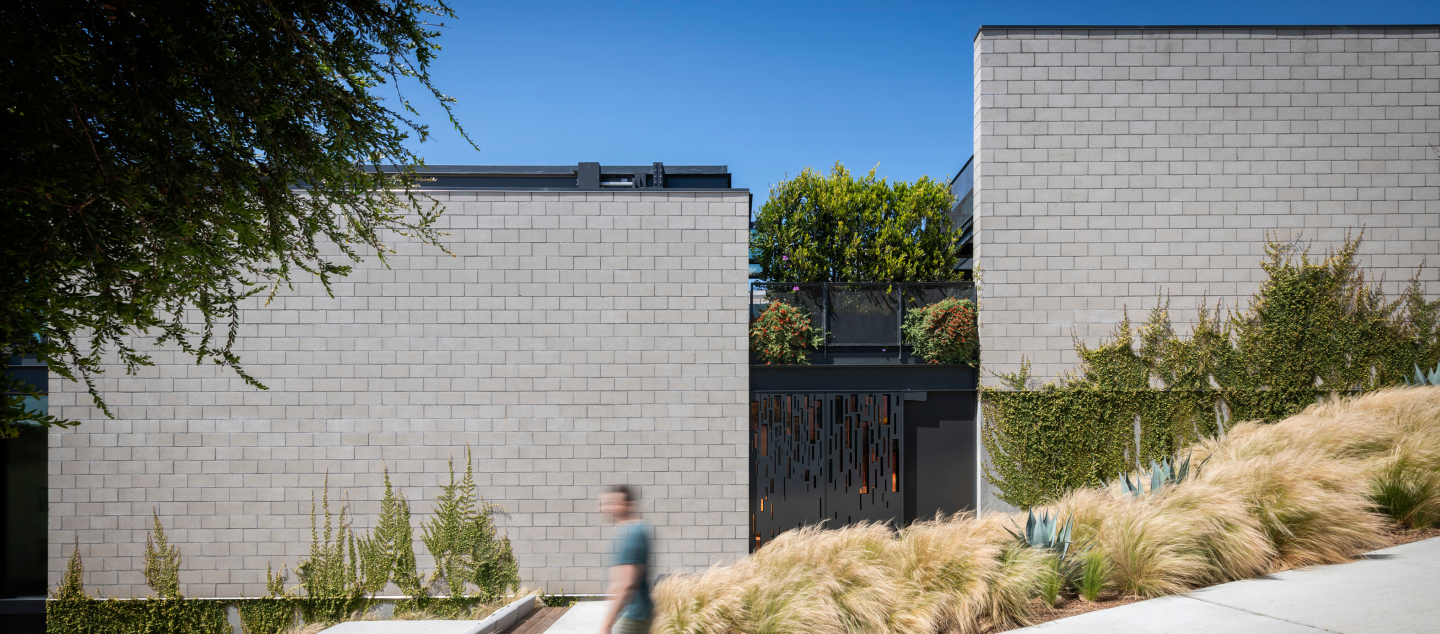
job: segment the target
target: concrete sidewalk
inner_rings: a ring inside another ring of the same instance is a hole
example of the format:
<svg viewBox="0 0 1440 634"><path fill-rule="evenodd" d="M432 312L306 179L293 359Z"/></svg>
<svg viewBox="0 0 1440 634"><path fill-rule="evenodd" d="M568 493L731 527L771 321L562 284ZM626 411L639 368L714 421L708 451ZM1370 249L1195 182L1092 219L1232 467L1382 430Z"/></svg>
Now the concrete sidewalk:
<svg viewBox="0 0 1440 634"><path fill-rule="evenodd" d="M606 614L613 603L609 601L580 601L566 611L564 615L547 630L544 634L597 634Z"/></svg>
<svg viewBox="0 0 1440 634"><path fill-rule="evenodd" d="M1292 570L1253 580L1239 581L1197 590L1187 594L1140 602L1023 628L1014 632L1045 634L1172 634L1189 633L1220 634L1313 634L1326 631L1347 634L1413 634L1440 633L1440 537L1369 553L1357 562Z"/></svg>

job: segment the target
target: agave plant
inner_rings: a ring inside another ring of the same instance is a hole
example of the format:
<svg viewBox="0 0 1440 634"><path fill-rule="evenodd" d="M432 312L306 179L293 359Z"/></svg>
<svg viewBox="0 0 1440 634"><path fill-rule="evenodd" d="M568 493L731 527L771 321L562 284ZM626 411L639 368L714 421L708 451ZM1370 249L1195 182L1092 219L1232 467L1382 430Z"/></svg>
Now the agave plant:
<svg viewBox="0 0 1440 634"><path fill-rule="evenodd" d="M1031 509L1028 513L1027 521L1023 534L1007 529L1020 542L1032 548L1050 550L1056 553L1058 559L1063 560L1069 549L1071 542L1070 538L1073 521L1073 517L1067 519L1062 526L1059 522L1058 512L1053 518L1048 511L1037 517Z"/></svg>
<svg viewBox="0 0 1440 634"><path fill-rule="evenodd" d="M1419 366L1415 365L1415 373L1413 383L1409 377L1404 379L1407 386L1417 387L1418 386L1435 386L1440 385L1440 363L1437 363L1435 370L1428 373L1423 372Z"/></svg>
<svg viewBox="0 0 1440 634"><path fill-rule="evenodd" d="M1133 484L1127 474L1121 474L1121 492L1137 498L1148 493L1153 493L1168 485L1178 484L1186 479L1190 473L1191 456L1187 456L1182 462L1177 459L1174 464L1168 459L1163 459L1158 463L1152 460L1148 478L1150 485L1148 491L1144 487L1144 472L1138 474Z"/></svg>

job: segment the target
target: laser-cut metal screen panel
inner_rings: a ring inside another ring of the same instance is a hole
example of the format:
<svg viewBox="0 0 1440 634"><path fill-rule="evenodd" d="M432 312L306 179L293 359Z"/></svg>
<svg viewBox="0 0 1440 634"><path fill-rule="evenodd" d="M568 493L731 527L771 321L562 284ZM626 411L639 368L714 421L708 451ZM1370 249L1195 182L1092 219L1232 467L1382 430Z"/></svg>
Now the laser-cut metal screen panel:
<svg viewBox="0 0 1440 634"><path fill-rule="evenodd" d="M862 521L891 522L898 527L903 521L904 480L903 457L903 394L850 392L842 393L757 393L751 402L751 524L754 549L786 530L827 520L826 527L837 527Z"/></svg>

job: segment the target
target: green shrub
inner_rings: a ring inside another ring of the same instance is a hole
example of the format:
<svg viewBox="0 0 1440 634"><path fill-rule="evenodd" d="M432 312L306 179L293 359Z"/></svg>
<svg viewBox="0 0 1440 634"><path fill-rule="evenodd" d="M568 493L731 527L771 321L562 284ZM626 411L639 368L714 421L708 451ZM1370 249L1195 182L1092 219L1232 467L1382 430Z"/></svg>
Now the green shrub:
<svg viewBox="0 0 1440 634"><path fill-rule="evenodd" d="M913 345L913 353L931 364L977 364L979 359L978 323L975 303L967 299L948 298L937 303L907 312L902 327L905 340Z"/></svg>
<svg viewBox="0 0 1440 634"><path fill-rule="evenodd" d="M749 334L751 351L763 364L809 364L809 354L823 345L822 336L811 324L811 316L803 309L773 300L763 313L751 324Z"/></svg>
<svg viewBox="0 0 1440 634"><path fill-rule="evenodd" d="M958 279L962 273L953 267L960 257L960 232L952 224L949 213L955 201L945 182L923 177L912 183L892 182L877 178L874 170L858 179L838 162L827 176L808 168L771 189L769 197L757 211L750 234L750 256L763 267L767 281L788 283L948 281Z"/></svg>

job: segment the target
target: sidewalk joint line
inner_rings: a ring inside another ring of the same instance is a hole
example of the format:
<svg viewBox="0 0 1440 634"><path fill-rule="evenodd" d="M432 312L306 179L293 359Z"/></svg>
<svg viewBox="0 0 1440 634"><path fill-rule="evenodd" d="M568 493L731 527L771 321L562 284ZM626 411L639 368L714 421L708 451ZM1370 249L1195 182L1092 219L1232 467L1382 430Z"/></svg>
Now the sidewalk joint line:
<svg viewBox="0 0 1440 634"><path fill-rule="evenodd" d="M1314 626L1309 624L1297 622L1282 618L1216 602L1193 596L1187 593L1181 596L1224 608L1251 614L1273 620L1290 623L1317 631L1324 632L1334 632L1337 634L1343 634L1343 632Z"/></svg>

